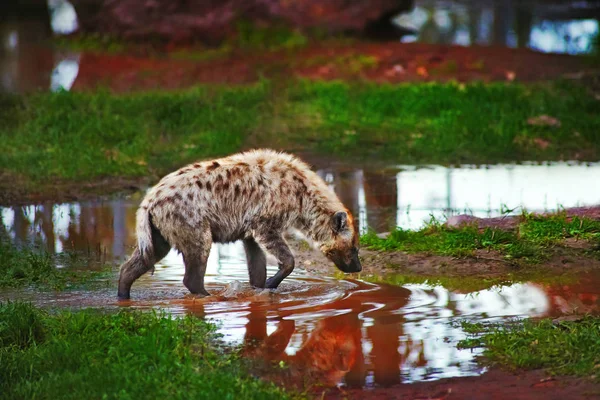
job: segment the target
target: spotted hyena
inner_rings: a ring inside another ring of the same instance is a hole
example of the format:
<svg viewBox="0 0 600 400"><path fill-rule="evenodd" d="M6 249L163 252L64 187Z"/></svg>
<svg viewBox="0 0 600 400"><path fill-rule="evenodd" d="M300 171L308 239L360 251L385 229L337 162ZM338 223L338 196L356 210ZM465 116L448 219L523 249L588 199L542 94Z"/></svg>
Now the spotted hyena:
<svg viewBox="0 0 600 400"><path fill-rule="evenodd" d="M219 159L195 163L184 167L166 176L147 193L137 212L137 246L132 255L121 267L118 292L119 298L129 298L132 283L149 270L173 248L182 253L185 266L184 285L194 294L209 295L204 286L204 276L212 243L224 243L242 240L245 249L251 286L262 288L276 288L294 269L294 258L282 234L289 228L298 228L316 242L323 253L343 272L357 272L362 269L358 256L359 236L351 214L324 182L303 162L291 155L270 150L254 150ZM279 270L272 278L266 279L266 258L264 249L278 259Z"/></svg>

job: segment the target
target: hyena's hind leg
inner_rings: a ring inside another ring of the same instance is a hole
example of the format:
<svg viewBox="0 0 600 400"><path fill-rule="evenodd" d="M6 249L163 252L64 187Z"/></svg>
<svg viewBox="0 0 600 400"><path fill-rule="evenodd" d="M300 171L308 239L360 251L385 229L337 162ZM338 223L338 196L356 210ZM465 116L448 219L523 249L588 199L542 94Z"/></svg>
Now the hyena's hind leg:
<svg viewBox="0 0 600 400"><path fill-rule="evenodd" d="M212 245L212 235L208 223L201 229L197 230L191 229L189 230L185 229L181 230L180 236L191 239L185 241L179 250L182 252L185 268L185 274L183 280L184 286L193 294L197 294L207 296L211 295L206 290L204 286L204 279L211 247Z"/></svg>
<svg viewBox="0 0 600 400"><path fill-rule="evenodd" d="M263 244L268 251L277 258L279 269L275 275L266 281L266 288L277 288L282 281L293 271L295 264L294 257L286 242L280 233L270 232L263 235L259 235L257 238L261 244Z"/></svg>
<svg viewBox="0 0 600 400"><path fill-rule="evenodd" d="M148 265L146 265L137 246L128 260L121 266L120 273L118 291L118 295L119 299L129 299L131 287L134 282L144 274L151 270L155 263L159 261L167 255L170 250L170 245L163 239L161 240L153 240L154 244L154 259L152 263Z"/></svg>
<svg viewBox="0 0 600 400"><path fill-rule="evenodd" d="M243 240L244 247L247 259L250 284L257 288L264 288L266 281L266 267L267 263L266 256L264 252L253 238L248 238Z"/></svg>

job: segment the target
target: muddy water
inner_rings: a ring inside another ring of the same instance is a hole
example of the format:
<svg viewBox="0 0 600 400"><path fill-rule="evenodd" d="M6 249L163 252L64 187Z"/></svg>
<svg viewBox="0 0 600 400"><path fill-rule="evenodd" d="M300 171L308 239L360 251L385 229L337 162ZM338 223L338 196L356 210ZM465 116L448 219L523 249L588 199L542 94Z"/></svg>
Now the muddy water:
<svg viewBox="0 0 600 400"><path fill-rule="evenodd" d="M134 286L131 301L119 304L115 298L116 271L108 289L97 291L71 291L63 293L3 292L0 298L26 298L45 305L76 307L102 307L161 308L177 315L192 314L212 319L218 323L226 341L243 346L246 356L261 360L285 361L291 379L303 380L309 377L321 382L365 387L480 374L486 371L474 361L480 350L456 350L456 342L466 337L459 325L450 322L463 319L496 321L514 317L553 316L574 313L598 313L600 309L600 273L581 275L578 282L562 285L543 285L531 282L466 293L451 291L441 286L419 285L394 286L366 283L350 276L343 280L311 275L299 268L275 291L258 291L249 287L243 249L240 243L213 246L207 273L207 288L213 296L203 299L190 298L182 285L183 265L181 257L174 251L157 264L155 274L142 277ZM371 225L382 231L396 224L405 227L419 226L430 214L440 216L467 210L478 216L492 216L502 212L503 207L539 210L598 204L600 192L589 184L600 171L598 165L565 164L497 166L485 168L397 167L374 171L336 165L320 169L319 173L359 216L362 230ZM135 211L143 193L138 193L130 197L104 201L0 208L1 226L16 243L41 242L50 252L81 251L90 256L92 268L97 262L119 263L129 254L135 241ZM273 275L275 268L271 259L268 273Z"/></svg>
<svg viewBox="0 0 600 400"><path fill-rule="evenodd" d="M457 350L456 343L467 336L456 322L465 319L471 321L501 321L514 318L552 316L575 313L596 313L600 312L599 273L582 275L577 283L565 285L542 285L530 282L466 293L453 292L439 286L409 284L402 287L367 283L350 278L337 280L321 276L312 276L300 270L296 271L275 291L253 289L248 285L243 249L240 244L217 246L211 254L207 275L207 289L212 295L206 298L196 299L187 294L181 283L184 271L182 260L175 252L170 253L157 267L154 275L146 275L135 284L132 292L133 300L120 303L115 298L115 282L106 290L89 292L43 293L4 293L2 297L30 299L42 305L65 307L99 307L112 308L127 307L140 309L159 308L176 315L191 314L210 319L218 323L225 342L241 346L246 357L278 363L282 361L288 366L289 379L300 384L309 380L334 385L369 387L482 374L486 369L476 364L475 358L481 350ZM275 267L269 266L269 273L273 274Z"/></svg>

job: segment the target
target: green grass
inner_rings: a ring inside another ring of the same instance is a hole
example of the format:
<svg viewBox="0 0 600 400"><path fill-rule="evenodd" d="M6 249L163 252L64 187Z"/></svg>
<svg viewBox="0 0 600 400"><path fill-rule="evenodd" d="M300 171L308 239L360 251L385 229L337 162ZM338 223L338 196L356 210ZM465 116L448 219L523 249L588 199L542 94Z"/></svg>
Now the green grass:
<svg viewBox="0 0 600 400"><path fill-rule="evenodd" d="M520 259L532 262L540 262L547 258L545 250L551 247L559 245L564 239L574 237L580 240L597 241L600 236L600 222L586 218L567 218L566 213L559 213L546 216L540 216L524 213L516 231L493 228L480 229L474 225L469 225L457 228L449 227L435 221L417 231L405 230L397 228L385 238L381 238L372 232L361 237L361 246L375 250L398 250L412 253L421 252L446 256L463 257L474 255L475 250L484 249L498 251L507 259Z"/></svg>
<svg viewBox="0 0 600 400"><path fill-rule="evenodd" d="M250 376L240 359L234 354L225 354L218 349L213 325L193 317L174 319L164 314L121 311L114 313L86 310L74 312L64 311L49 313L25 303L1 303L0 308L0 390L3 399L154 399L159 398L182 399L280 399L294 397L281 389Z"/></svg>
<svg viewBox="0 0 600 400"><path fill-rule="evenodd" d="M108 279L112 274L112 269L106 266L99 270L77 268L85 261L82 257L74 253L64 253L56 255L51 255L39 248L17 247L10 242L5 236L0 234L0 288L19 288L31 286L41 289L61 290L78 287L94 285L108 284ZM58 263L63 264L64 268L57 268Z"/></svg>
<svg viewBox="0 0 600 400"><path fill-rule="evenodd" d="M543 368L554 374L588 376L600 382L600 375L598 371L600 364L600 317L587 317L577 321L565 321L554 323L548 319L537 321L526 321L522 324L512 324L506 327L494 325L484 326L480 324L473 324L463 323L466 332L475 336L458 343L458 347L469 348L481 346L485 347L484 356L489 362L517 369L536 369Z"/></svg>
<svg viewBox="0 0 600 400"><path fill-rule="evenodd" d="M171 168L199 158L228 154L239 149L248 133L255 129L259 120L256 116L265 102L266 85L232 89L204 87L189 91L172 93L143 93L119 96L103 91L92 93L41 93L25 98L14 98L5 102L13 106L5 114L0 134L3 138L0 148L0 169L24 176L38 182L51 177L75 180L112 176L145 176L152 173L163 174Z"/></svg>
<svg viewBox="0 0 600 400"><path fill-rule="evenodd" d="M0 95L0 171L37 185L56 178L77 181L117 176L134 177L162 174L193 160L218 156L237 151L249 144L295 150L304 149L342 158L411 163L487 163L524 160L556 160L578 156L595 160L600 153L600 104L582 87L560 83L548 85L525 86L516 84L417 84L387 85L297 81L283 87L264 81L253 85L234 87L204 86L189 90L170 92L146 92L118 95L101 90L83 93L39 93L22 97L9 95ZM547 114L560 119L560 127L528 126L527 118ZM551 143L547 148L540 148L534 143L538 137ZM363 68L367 60L361 60L358 65Z"/></svg>

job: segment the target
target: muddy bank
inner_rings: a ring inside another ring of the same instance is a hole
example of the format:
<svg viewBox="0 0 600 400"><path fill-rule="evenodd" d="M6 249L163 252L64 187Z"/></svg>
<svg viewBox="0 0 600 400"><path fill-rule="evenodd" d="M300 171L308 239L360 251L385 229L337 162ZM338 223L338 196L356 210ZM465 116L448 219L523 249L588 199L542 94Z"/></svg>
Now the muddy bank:
<svg viewBox="0 0 600 400"><path fill-rule="evenodd" d="M47 183L35 184L21 178L0 172L0 206L14 206L30 204L40 204L49 201L60 203L95 199L112 198L137 192L148 186L150 178L130 178L118 177L104 178L82 182L78 182L55 180Z"/></svg>
<svg viewBox="0 0 600 400"><path fill-rule="evenodd" d="M545 271L549 274L558 275L578 271L588 271L600 269L600 259L589 254L596 246L583 241L567 240L560 245L546 250L546 254L549 258L541 263L532 265L516 260L507 259L501 254L495 251L477 250L474 256L464 257L453 257L422 253L411 254L400 251L378 251L366 249L360 249L360 255L363 265L363 270L358 277L378 276L388 274L405 274L426 276L497 278L522 272ZM290 242L293 248L298 264L311 273L327 273L329 264L325 257L317 251L310 248L305 242L296 241L292 238Z"/></svg>
<svg viewBox="0 0 600 400"><path fill-rule="evenodd" d="M380 400L394 399L427 400L444 400L463 399L461 400L498 399L531 400L536 399L549 400L578 399L591 399L600 398L600 385L588 379L568 377L549 377L542 371L521 371L513 373L497 369L492 369L481 376L476 377L454 378L430 382L419 382L408 385L399 385L366 391L358 389L332 389L324 392L323 398L330 399L357 399Z"/></svg>

